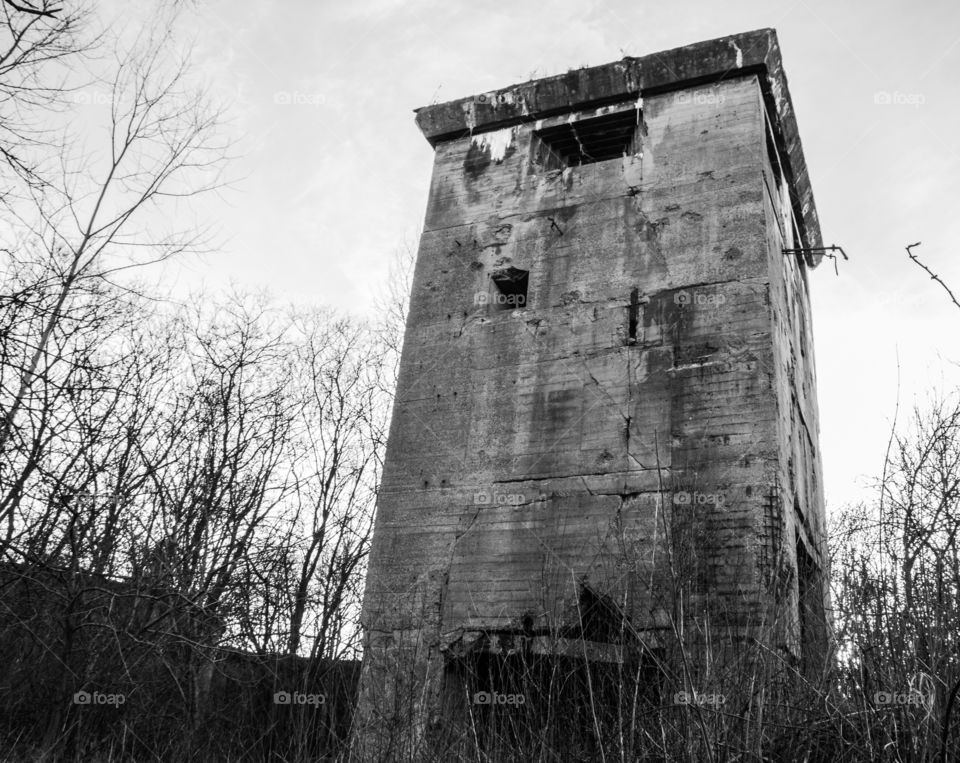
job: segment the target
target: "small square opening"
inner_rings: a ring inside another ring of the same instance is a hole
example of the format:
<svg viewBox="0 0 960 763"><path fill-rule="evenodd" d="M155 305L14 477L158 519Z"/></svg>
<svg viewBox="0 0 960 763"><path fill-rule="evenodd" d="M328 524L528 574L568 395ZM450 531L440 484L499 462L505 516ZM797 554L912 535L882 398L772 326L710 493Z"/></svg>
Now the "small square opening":
<svg viewBox="0 0 960 763"><path fill-rule="evenodd" d="M529 271L512 267L495 271L491 274L491 278L496 288L492 300L494 309L501 311L506 310L510 311L525 308L527 304L527 298L529 275Z"/></svg>

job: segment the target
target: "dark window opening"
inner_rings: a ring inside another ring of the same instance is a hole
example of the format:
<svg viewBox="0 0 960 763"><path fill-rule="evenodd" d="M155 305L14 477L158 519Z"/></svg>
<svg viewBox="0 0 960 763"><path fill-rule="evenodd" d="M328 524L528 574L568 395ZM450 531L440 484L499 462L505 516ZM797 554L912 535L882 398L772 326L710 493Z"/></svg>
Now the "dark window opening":
<svg viewBox="0 0 960 763"><path fill-rule="evenodd" d="M539 163L551 169L570 166L575 166L621 158L636 152L637 148L635 142L639 112L635 108L619 112L562 124L535 132L536 159Z"/></svg>
<svg viewBox="0 0 960 763"><path fill-rule="evenodd" d="M529 271L510 267L505 269L497 270L490 275L497 289L492 296L493 307L498 310L513 310L525 308L527 304L527 298L529 275Z"/></svg>
<svg viewBox="0 0 960 763"><path fill-rule="evenodd" d="M629 640L630 631L628 619L615 602L608 596L597 592L582 584L573 623L559 631L563 637L610 644L622 644Z"/></svg>
<svg viewBox="0 0 960 763"><path fill-rule="evenodd" d="M451 715L440 728L454 739L467 728L482 751L495 760L513 758L519 751L528 755L527 759L539 759L539 745L545 750L565 749L572 760L599 760L602 754L597 740L623 733L623 719L638 713L654 713L661 704L664 688L663 655L658 652L625 649L620 662L601 661L583 658L581 646L572 644L567 654L545 653L529 647L535 639L527 639L527 646L512 653L480 651L448 660L445 666L443 686L445 710Z"/></svg>
<svg viewBox="0 0 960 763"><path fill-rule="evenodd" d="M826 657L827 637L822 582L819 566L808 552L804 543L798 534L796 542L798 593L798 614L800 658L801 671L806 675L817 675Z"/></svg>
<svg viewBox="0 0 960 763"><path fill-rule="evenodd" d="M639 293L637 287L631 290L630 299L628 329L628 344L635 344L637 340L638 319L639 311Z"/></svg>

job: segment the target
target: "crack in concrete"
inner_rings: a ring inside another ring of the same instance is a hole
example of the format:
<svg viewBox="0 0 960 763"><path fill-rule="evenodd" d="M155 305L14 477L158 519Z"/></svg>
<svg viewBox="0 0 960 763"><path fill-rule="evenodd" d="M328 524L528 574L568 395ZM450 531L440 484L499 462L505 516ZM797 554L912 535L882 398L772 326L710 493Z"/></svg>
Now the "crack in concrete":
<svg viewBox="0 0 960 763"><path fill-rule="evenodd" d="M495 481L489 484L496 485L512 484L522 482L538 483L549 481L554 481L566 479L581 479L585 477L601 476L606 477L612 476L610 471L597 471L595 472L570 474L554 475L543 477L529 477L506 478ZM647 467L645 465L642 469L630 470L622 473L630 474L642 472L656 472L658 467ZM669 472L669 467L660 466L660 471L665 472Z"/></svg>

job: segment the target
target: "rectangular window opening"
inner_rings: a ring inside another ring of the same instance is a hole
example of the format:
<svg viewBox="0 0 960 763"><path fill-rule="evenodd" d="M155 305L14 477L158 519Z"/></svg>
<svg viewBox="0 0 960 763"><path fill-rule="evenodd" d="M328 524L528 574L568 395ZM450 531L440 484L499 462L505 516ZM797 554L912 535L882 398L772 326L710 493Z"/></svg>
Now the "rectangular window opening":
<svg viewBox="0 0 960 763"><path fill-rule="evenodd" d="M630 295L630 301L628 323L628 344L636 344L637 340L637 335L639 312L639 289L633 288Z"/></svg>
<svg viewBox="0 0 960 763"><path fill-rule="evenodd" d="M659 651L631 649L624 652L622 663L586 659L581 645L575 641L569 644L563 654L548 651L564 642L548 636L544 640L545 652L534 646L535 637L520 643L517 634L500 634L498 651L492 652L486 649L449 659L445 665L442 688L448 729L453 730L458 726L473 735L482 750L492 754L504 749L524 749L531 739L542 739L550 748L561 749L576 745L580 747L577 760L599 760L602 755L596 740L620 733L623 718L637 712L652 713L662 704L664 687L663 654Z"/></svg>
<svg viewBox="0 0 960 763"><path fill-rule="evenodd" d="M543 129L534 134L538 140L537 157L539 163L549 169L576 166L615 159L630 155L637 152L636 137L639 112L635 109L628 109L616 113L578 120Z"/></svg>

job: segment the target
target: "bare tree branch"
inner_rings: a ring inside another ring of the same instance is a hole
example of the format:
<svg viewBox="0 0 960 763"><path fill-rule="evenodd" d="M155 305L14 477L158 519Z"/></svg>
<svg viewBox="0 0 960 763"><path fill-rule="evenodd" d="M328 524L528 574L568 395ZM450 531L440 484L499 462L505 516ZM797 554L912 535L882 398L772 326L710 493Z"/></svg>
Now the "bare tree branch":
<svg viewBox="0 0 960 763"><path fill-rule="evenodd" d="M63 8L37 8L27 5L18 3L13 0L3 0L3 2L14 9L23 13L29 14L41 17L48 17L53 18Z"/></svg>
<svg viewBox="0 0 960 763"><path fill-rule="evenodd" d="M919 246L922 242L918 242L913 244L906 246L906 250L910 258L928 274L930 275L931 279L939 283L948 294L955 305L960 309L960 303L949 288L938 275L934 273L911 252L912 248Z"/></svg>

